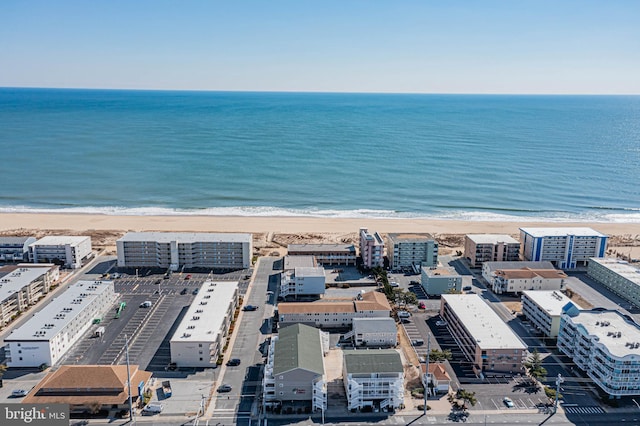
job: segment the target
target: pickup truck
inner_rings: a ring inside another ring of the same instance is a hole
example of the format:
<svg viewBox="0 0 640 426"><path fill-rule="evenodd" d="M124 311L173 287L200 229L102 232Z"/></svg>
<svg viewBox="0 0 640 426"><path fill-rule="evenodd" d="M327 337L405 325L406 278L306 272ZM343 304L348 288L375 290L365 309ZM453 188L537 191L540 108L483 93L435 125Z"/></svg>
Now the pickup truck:
<svg viewBox="0 0 640 426"><path fill-rule="evenodd" d="M167 398L171 397L172 393L171 384L170 386L170 381L163 381L162 383L162 387L165 398Z"/></svg>

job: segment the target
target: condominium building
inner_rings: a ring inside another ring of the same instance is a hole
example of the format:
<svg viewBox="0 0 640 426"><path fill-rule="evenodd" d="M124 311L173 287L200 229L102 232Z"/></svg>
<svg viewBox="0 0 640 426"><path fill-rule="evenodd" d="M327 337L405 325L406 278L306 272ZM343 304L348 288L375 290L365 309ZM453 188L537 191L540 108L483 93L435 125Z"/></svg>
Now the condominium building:
<svg viewBox="0 0 640 426"><path fill-rule="evenodd" d="M556 228L520 228L521 252L523 260L534 261L550 261L554 267L562 269L573 269L579 267L586 267L589 259L593 257L603 257L606 250L608 237L590 228L582 227L560 227Z"/></svg>
<svg viewBox="0 0 640 426"><path fill-rule="evenodd" d="M592 310L572 311L564 313L561 318L557 344L560 351L568 356L611 398L640 395L640 326L629 318L616 310Z"/></svg>
<svg viewBox="0 0 640 426"><path fill-rule="evenodd" d="M485 262L482 266L482 276L486 282L490 285L493 283L497 270L523 269L525 268L537 270L540 269L554 269L553 263L546 261L545 262L539 261L518 261L508 262L504 261L502 262Z"/></svg>
<svg viewBox="0 0 640 426"><path fill-rule="evenodd" d="M436 295L441 295L450 292L460 292L462 289L462 276L457 273L452 267L441 267L431 268L421 267L421 284L427 294L431 296Z"/></svg>
<svg viewBox="0 0 640 426"><path fill-rule="evenodd" d="M566 280L568 277L563 271L554 269L537 269L524 268L520 269L499 269L494 272L494 277L491 283L491 287L494 292L498 294L508 293L517 295L526 290L564 290L566 285Z"/></svg>
<svg viewBox="0 0 640 426"><path fill-rule="evenodd" d="M379 267L384 267L384 250L385 246L382 237L376 232L373 234L369 232L367 228L361 228L359 233L360 235L360 256L362 259L364 267L368 268Z"/></svg>
<svg viewBox="0 0 640 426"><path fill-rule="evenodd" d="M397 338L398 330L394 319L389 317L384 318L353 318L352 323L352 330L343 336L344 340L352 339L355 346L358 347L364 346L369 347L395 347L397 344Z"/></svg>
<svg viewBox="0 0 640 426"><path fill-rule="evenodd" d="M82 267L82 261L92 256L92 251L91 238L88 236L46 236L28 245L30 262L35 263L53 263L60 264L73 269Z"/></svg>
<svg viewBox="0 0 640 426"><path fill-rule="evenodd" d="M28 246L32 243L36 241L36 237L0 237L0 261L14 262L15 261L28 261Z"/></svg>
<svg viewBox="0 0 640 426"><path fill-rule="evenodd" d="M91 326L94 319L102 318L105 313L110 310L118 298L118 294L114 292L113 282L108 281L78 281L57 297L52 299L50 303L19 327L13 330L4 340L6 344L7 366L12 367L38 367L43 364L52 366L58 363L70 349Z"/></svg>
<svg viewBox="0 0 640 426"><path fill-rule="evenodd" d="M278 334L272 337L264 370L263 387L264 402L265 406L281 405L283 402L304 403L312 410L325 410L327 406L327 380L325 372L324 357L329 351L329 334L301 324L294 324L280 329Z"/></svg>
<svg viewBox="0 0 640 426"><path fill-rule="evenodd" d="M287 248L289 256L314 256L318 265L343 265L347 266L351 265L355 266L357 258L355 246L351 244L290 244Z"/></svg>
<svg viewBox="0 0 640 426"><path fill-rule="evenodd" d="M498 234L469 234L465 236L464 255L468 260L472 268L481 267L484 262L509 261L518 261L520 257L520 242L508 235Z"/></svg>
<svg viewBox="0 0 640 426"><path fill-rule="evenodd" d="M318 266L315 256L309 255L285 255L283 258L283 269L285 272L294 271L298 267L312 268Z"/></svg>
<svg viewBox="0 0 640 426"><path fill-rule="evenodd" d="M178 367L214 367L224 345L235 310L238 305L238 282L226 282L206 281L200 289L172 337L170 341L171 359Z"/></svg>
<svg viewBox="0 0 640 426"><path fill-rule="evenodd" d="M325 285L326 279L324 267L295 267L293 271L286 271L281 274L280 292L280 296L284 298L291 297L295 298L309 296L319 296L325 293Z"/></svg>
<svg viewBox="0 0 640 426"><path fill-rule="evenodd" d="M524 291L521 298L522 304L522 314L540 331L547 337L552 338L556 338L559 332L561 316L563 312L575 309L582 310L581 306L574 302L559 291Z"/></svg>
<svg viewBox="0 0 640 426"><path fill-rule="evenodd" d="M230 270L245 269L251 267L252 247L252 234L216 233L174 233L152 232L132 232L125 235L116 242L117 247L118 267L126 267L139 268L144 267L177 270L184 269L219 269Z"/></svg>
<svg viewBox="0 0 640 426"><path fill-rule="evenodd" d="M27 311L31 306L36 304L41 298L49 292L52 285L59 280L59 266L51 264L19 264L0 267L0 326L4 326L21 313Z"/></svg>
<svg viewBox="0 0 640 426"><path fill-rule="evenodd" d="M279 324L283 326L295 323L299 323L322 328L342 328L351 327L354 318L384 318L390 316L391 307L385 295L376 291L363 294L352 300L304 302L283 302L278 304Z"/></svg>
<svg viewBox="0 0 640 426"><path fill-rule="evenodd" d="M631 303L636 306L640 306L640 269L637 268L622 260L611 258L591 258L589 262L587 271L588 275L602 284L612 291Z"/></svg>
<svg viewBox="0 0 640 426"><path fill-rule="evenodd" d="M392 233L387 235L387 248L386 252L389 261L389 265L392 270L399 270L410 269L418 273L421 266L430 267L434 267L438 265L438 242L429 234L406 234Z"/></svg>
<svg viewBox="0 0 640 426"><path fill-rule="evenodd" d="M347 397L347 408L351 410L356 409L360 410L366 407L370 407L375 411L386 411L399 408L404 404L404 370L399 352L392 349L386 349L368 350L344 350L343 355L343 380Z"/></svg>
<svg viewBox="0 0 640 426"><path fill-rule="evenodd" d="M454 295L442 295L441 302L440 315L447 323L448 330L460 348L466 359L470 362L475 374L481 376L488 372L513 373L520 373L523 368L522 364L527 355L527 347L514 332L493 310L479 295L475 294Z"/></svg>

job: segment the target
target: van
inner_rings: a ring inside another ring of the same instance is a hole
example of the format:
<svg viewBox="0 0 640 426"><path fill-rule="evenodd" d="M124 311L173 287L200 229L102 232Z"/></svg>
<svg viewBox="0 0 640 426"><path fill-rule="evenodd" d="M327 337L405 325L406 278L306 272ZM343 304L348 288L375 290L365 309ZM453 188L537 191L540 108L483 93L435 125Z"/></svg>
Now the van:
<svg viewBox="0 0 640 426"><path fill-rule="evenodd" d="M142 414L145 415L151 415L161 413L163 409L163 404L161 403L156 402L152 402L145 406L142 410Z"/></svg>
<svg viewBox="0 0 640 426"><path fill-rule="evenodd" d="M398 318L410 318L411 314L409 312L405 311L398 311L397 314Z"/></svg>

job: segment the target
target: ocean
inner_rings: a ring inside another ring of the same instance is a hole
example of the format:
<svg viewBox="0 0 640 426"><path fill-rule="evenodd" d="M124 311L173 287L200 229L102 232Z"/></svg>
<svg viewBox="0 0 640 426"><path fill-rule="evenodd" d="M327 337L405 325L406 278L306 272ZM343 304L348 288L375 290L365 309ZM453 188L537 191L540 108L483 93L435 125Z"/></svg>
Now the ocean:
<svg viewBox="0 0 640 426"><path fill-rule="evenodd" d="M212 215L422 218L510 221L573 221L640 222L640 96L545 96L211 92L40 89L0 88L0 212L75 212L147 215Z"/></svg>

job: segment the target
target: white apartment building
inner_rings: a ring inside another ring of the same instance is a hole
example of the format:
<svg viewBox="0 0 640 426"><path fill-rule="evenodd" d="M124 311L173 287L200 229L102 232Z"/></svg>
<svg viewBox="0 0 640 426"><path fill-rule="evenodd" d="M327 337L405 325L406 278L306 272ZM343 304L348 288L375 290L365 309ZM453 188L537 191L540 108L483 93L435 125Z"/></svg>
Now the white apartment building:
<svg viewBox="0 0 640 426"><path fill-rule="evenodd" d="M0 237L0 261L6 261L10 262L19 261L28 261L28 246L32 243L36 241L36 237L28 237L25 236L21 237Z"/></svg>
<svg viewBox="0 0 640 426"><path fill-rule="evenodd" d="M353 318L352 323L352 330L344 335L342 339L346 340L353 339L354 344L357 348L363 346L370 347L395 347L397 344L397 339L398 331L394 318L386 317L388 318Z"/></svg>
<svg viewBox="0 0 640 426"><path fill-rule="evenodd" d="M347 397L347 409L362 409L366 407L371 407L375 410L385 411L398 408L404 404L404 371L399 352L392 349L367 349L363 350L346 350L342 353L344 358L343 367L343 380Z"/></svg>
<svg viewBox="0 0 640 426"><path fill-rule="evenodd" d="M32 243L28 246L30 263L55 263L60 262L65 266L74 269L82 267L82 260L89 258L92 254L91 238L88 236L46 236Z"/></svg>
<svg viewBox="0 0 640 426"><path fill-rule="evenodd" d="M568 356L611 398L640 395L640 326L617 311L609 310L583 310L564 313L561 318L560 329L557 342L559 350Z"/></svg>
<svg viewBox="0 0 640 426"><path fill-rule="evenodd" d="M13 319L20 313L27 311L30 307L34 305L45 295L49 292L52 284L59 280L59 266L51 264L19 264L0 267L0 326L4 326Z"/></svg>
<svg viewBox="0 0 640 426"><path fill-rule="evenodd" d="M363 265L367 268L372 268L377 266L381 267L384 266L384 250L385 246L384 241L380 235L376 232L372 234L368 230L367 228L361 228L359 233L360 235L360 256L363 261Z"/></svg>
<svg viewBox="0 0 640 426"><path fill-rule="evenodd" d="M251 267L252 249L252 234L216 233L175 233L153 232L132 232L126 234L116 242L117 247L118 267L125 267L140 268L144 267L177 270L184 268L189 269L223 269L227 270L244 269Z"/></svg>
<svg viewBox="0 0 640 426"><path fill-rule="evenodd" d="M566 286L566 280L568 277L563 271L554 269L537 269L524 268L520 269L499 269L494 272L494 278L490 288L497 294L509 293L517 295L526 290L564 290Z"/></svg>
<svg viewBox="0 0 640 426"><path fill-rule="evenodd" d="M390 316L391 307L384 294L376 291L372 291L359 296L354 300L303 302L283 302L278 304L279 323L282 327L292 324L299 323L321 328L340 328L351 327L354 318L385 318Z"/></svg>
<svg viewBox="0 0 640 426"><path fill-rule="evenodd" d="M471 268L480 267L485 262L508 261L518 261L520 254L520 242L508 235L500 234L469 234L465 236L464 255L469 261Z"/></svg>
<svg viewBox="0 0 640 426"><path fill-rule="evenodd" d="M100 318L111 309L119 296L114 291L113 283L109 281L78 281L57 297L52 299L50 303L26 322L11 332L4 340L6 344L7 363L8 367L38 367L43 364L51 366L56 365L70 349L91 326L94 319Z"/></svg>
<svg viewBox="0 0 640 426"><path fill-rule="evenodd" d="M429 234L410 234L390 233L387 237L387 247L386 251L389 262L389 265L392 270L412 269L415 273L419 271L421 266L428 267L434 267L438 265L438 242Z"/></svg>
<svg viewBox="0 0 640 426"><path fill-rule="evenodd" d="M238 282L225 282L207 281L201 287L175 332L170 341L171 360L179 367L214 367L220 354L238 303Z"/></svg>
<svg viewBox="0 0 640 426"><path fill-rule="evenodd" d="M324 267L296 267L291 271L286 271L281 274L280 296L284 298L288 297L311 296L323 295L325 292L325 285L326 279Z"/></svg>
<svg viewBox="0 0 640 426"><path fill-rule="evenodd" d="M559 332L561 316L563 312L576 309L583 310L581 306L574 302L559 291L551 290L553 291L524 291L521 298L522 302L522 314L540 331L547 337L552 338L556 338Z"/></svg>
<svg viewBox="0 0 640 426"><path fill-rule="evenodd" d="M590 228L582 227L557 227L553 228L520 228L521 252L523 260L532 261L550 261L554 267L562 269L573 269L586 266L590 258L604 256L606 250L608 237Z"/></svg>
<svg viewBox="0 0 640 426"><path fill-rule="evenodd" d="M591 258L589 262L587 272L589 276L601 283L609 289L631 303L636 306L640 306L640 269L636 268L625 261L613 258Z"/></svg>
<svg viewBox="0 0 640 426"><path fill-rule="evenodd" d="M527 347L514 332L478 294L444 294L441 299L440 315L447 323L447 328L466 358L472 365L475 374L481 376L486 372L519 373L524 369L522 365L527 355Z"/></svg>
<svg viewBox="0 0 640 426"><path fill-rule="evenodd" d="M482 276L486 282L490 285L493 283L495 276L495 271L509 269L521 269L525 268L532 269L555 269L552 263L547 261L543 262L539 261L517 261L509 262L503 261L501 262L484 262L482 266Z"/></svg>

